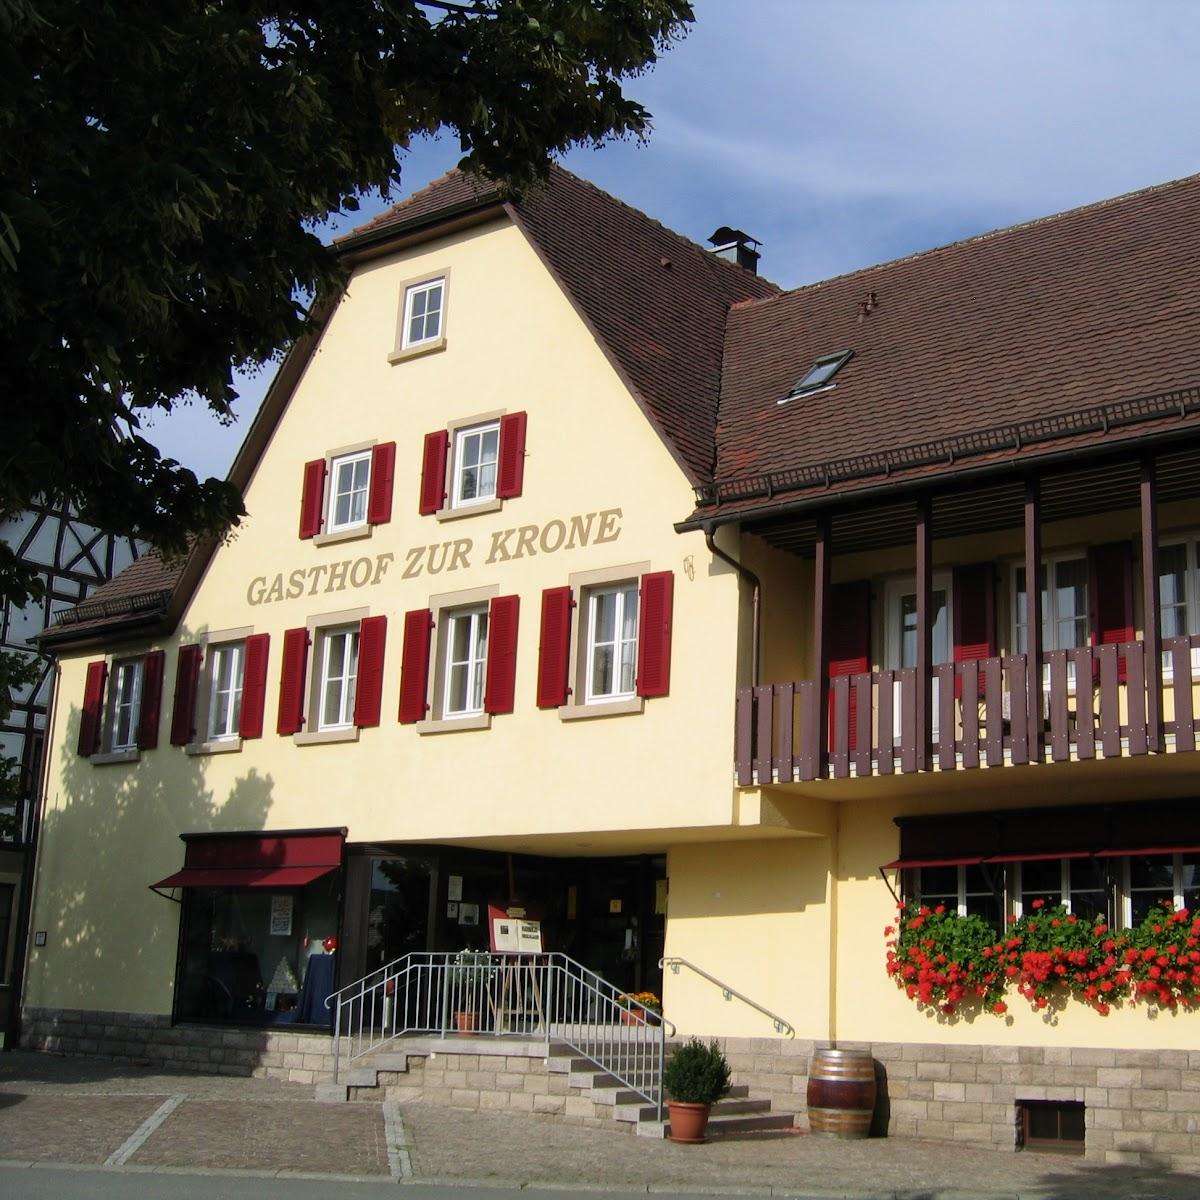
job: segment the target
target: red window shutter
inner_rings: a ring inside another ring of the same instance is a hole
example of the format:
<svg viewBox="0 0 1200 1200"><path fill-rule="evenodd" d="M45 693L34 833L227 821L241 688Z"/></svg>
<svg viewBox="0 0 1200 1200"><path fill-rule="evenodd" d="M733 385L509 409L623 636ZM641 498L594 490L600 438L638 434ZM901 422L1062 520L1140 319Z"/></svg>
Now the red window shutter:
<svg viewBox="0 0 1200 1200"><path fill-rule="evenodd" d="M514 710L515 698L516 651L519 611L519 595L493 597L489 606L488 639L484 702L485 711L492 714L510 713Z"/></svg>
<svg viewBox="0 0 1200 1200"><path fill-rule="evenodd" d="M513 498L522 494L527 415L524 411L503 416L500 421L497 485L496 496L501 499Z"/></svg>
<svg viewBox="0 0 1200 1200"><path fill-rule="evenodd" d="M953 580L953 662L958 663L996 657L996 631L994 613L995 594L993 568L989 562L955 568ZM961 698L961 676L955 675L955 696Z"/></svg>
<svg viewBox="0 0 1200 1200"><path fill-rule="evenodd" d="M162 686L164 671L165 653L159 649L148 653L143 657L141 702L138 723L137 744L139 749L154 749L158 745Z"/></svg>
<svg viewBox="0 0 1200 1200"><path fill-rule="evenodd" d="M266 678L269 650L269 634L264 633L247 636L244 649L243 686L241 707L239 719L239 736L245 739L261 737L263 733L266 690Z"/></svg>
<svg viewBox="0 0 1200 1200"><path fill-rule="evenodd" d="M446 497L446 475L449 435L444 429L426 435L424 442L419 511L422 516L435 513L443 507Z"/></svg>
<svg viewBox="0 0 1200 1200"><path fill-rule="evenodd" d="M567 703L568 695L571 611L575 604L570 586L543 590L542 598L537 687L537 705L542 708L556 708Z"/></svg>
<svg viewBox="0 0 1200 1200"><path fill-rule="evenodd" d="M374 446L372 450L367 518L369 525L385 524L391 520L396 442L389 442Z"/></svg>
<svg viewBox="0 0 1200 1200"><path fill-rule="evenodd" d="M641 577L636 689L639 696L648 698L667 695L669 691L672 621L673 572L667 571L647 574Z"/></svg>
<svg viewBox="0 0 1200 1200"><path fill-rule="evenodd" d="M863 673L870 670L870 582L865 580L835 585L830 590L828 679ZM851 687L849 701L848 748L852 751L857 748L857 698L855 690ZM831 699L829 710L829 740L833 748L836 713Z"/></svg>
<svg viewBox="0 0 1200 1200"><path fill-rule="evenodd" d="M170 741L172 745L186 745L192 741L194 733L195 707L201 660L201 648L197 645L182 645L178 651Z"/></svg>
<svg viewBox="0 0 1200 1200"><path fill-rule="evenodd" d="M353 723L359 727L377 727L380 722L383 671L387 620L385 615L364 618L360 624L358 667Z"/></svg>
<svg viewBox="0 0 1200 1200"><path fill-rule="evenodd" d="M1089 570L1088 602L1091 631L1090 642L1092 646L1115 644L1134 640L1132 562L1132 544L1126 541L1105 544L1090 548L1088 556ZM1124 683L1127 677L1127 661L1122 655L1118 660L1119 680Z"/></svg>
<svg viewBox="0 0 1200 1200"><path fill-rule="evenodd" d="M408 611L405 616L402 655L399 718L400 723L411 724L424 719L427 708L427 697L431 636L433 624L432 612L428 609Z"/></svg>
<svg viewBox="0 0 1200 1200"><path fill-rule="evenodd" d="M99 751L104 698L107 675L107 664L102 660L89 663L87 668L78 743L78 753L83 756L89 756Z"/></svg>
<svg viewBox="0 0 1200 1200"><path fill-rule="evenodd" d="M322 458L306 463L304 469L299 536L303 539L312 538L321 532L324 503L324 490L326 471L326 461Z"/></svg>
<svg viewBox="0 0 1200 1200"><path fill-rule="evenodd" d="M282 664L277 721L277 732L282 735L294 734L301 731L304 723L305 683L308 656L309 634L306 628L293 628L284 632Z"/></svg>

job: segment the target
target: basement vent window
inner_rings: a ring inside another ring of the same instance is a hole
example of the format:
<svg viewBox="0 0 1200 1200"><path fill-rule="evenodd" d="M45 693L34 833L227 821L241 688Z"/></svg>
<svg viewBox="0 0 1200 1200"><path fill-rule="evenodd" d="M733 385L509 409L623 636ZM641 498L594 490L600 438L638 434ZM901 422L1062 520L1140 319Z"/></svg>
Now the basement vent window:
<svg viewBox="0 0 1200 1200"><path fill-rule="evenodd" d="M853 355L853 350L818 357L809 369L793 387L787 396L779 402L781 404L804 395L832 386L831 380L840 369Z"/></svg>
<svg viewBox="0 0 1200 1200"><path fill-rule="evenodd" d="M1018 1135L1020 1148L1035 1151L1082 1155L1085 1147L1085 1105L1081 1102L1031 1101L1018 1101Z"/></svg>

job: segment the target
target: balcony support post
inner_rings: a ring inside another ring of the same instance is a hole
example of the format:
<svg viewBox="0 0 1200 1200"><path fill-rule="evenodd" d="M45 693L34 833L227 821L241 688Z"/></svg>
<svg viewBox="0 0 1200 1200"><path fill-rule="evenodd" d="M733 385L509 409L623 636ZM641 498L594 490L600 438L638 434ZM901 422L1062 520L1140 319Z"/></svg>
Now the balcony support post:
<svg viewBox="0 0 1200 1200"><path fill-rule="evenodd" d="M1037 476L1030 476L1025 481L1024 514L1025 612L1027 663L1027 728L1029 763L1043 763L1042 625L1041 602L1041 569L1040 482Z"/></svg>
<svg viewBox="0 0 1200 1200"><path fill-rule="evenodd" d="M1162 691L1161 622L1157 514L1157 487L1154 455L1145 455L1141 461L1140 480L1141 567L1143 587L1143 622L1145 662L1147 737L1150 752L1160 752L1163 748L1163 704Z"/></svg>
<svg viewBox="0 0 1200 1200"><path fill-rule="evenodd" d="M933 621L930 512L929 498L921 495L916 503L915 540L916 634L916 696L915 701L916 761L917 771L928 771L930 766L931 724L931 654Z"/></svg>
<svg viewBox="0 0 1200 1200"><path fill-rule="evenodd" d="M823 513L816 518L814 577L812 663L816 685L817 705L817 726L816 759L817 779L825 778L828 766L829 734L829 619L832 543L830 517Z"/></svg>

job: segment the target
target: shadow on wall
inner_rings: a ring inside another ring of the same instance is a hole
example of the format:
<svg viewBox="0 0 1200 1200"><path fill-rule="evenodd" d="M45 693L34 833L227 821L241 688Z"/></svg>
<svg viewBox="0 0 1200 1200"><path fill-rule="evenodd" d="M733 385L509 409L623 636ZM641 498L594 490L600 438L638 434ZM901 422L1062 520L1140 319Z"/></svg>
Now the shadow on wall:
<svg viewBox="0 0 1200 1200"><path fill-rule="evenodd" d="M273 778L250 770L219 797L205 784L209 758L186 755L180 747L170 745L165 714L157 748L142 752L140 761L99 766L70 752L57 779L51 779L42 828L33 929L47 932L46 946L32 949L25 999L26 1006L167 1014L171 1007L181 906L149 890L149 885L183 866L182 832L263 829L272 804ZM64 745L75 747L82 710L73 706L64 724Z"/></svg>

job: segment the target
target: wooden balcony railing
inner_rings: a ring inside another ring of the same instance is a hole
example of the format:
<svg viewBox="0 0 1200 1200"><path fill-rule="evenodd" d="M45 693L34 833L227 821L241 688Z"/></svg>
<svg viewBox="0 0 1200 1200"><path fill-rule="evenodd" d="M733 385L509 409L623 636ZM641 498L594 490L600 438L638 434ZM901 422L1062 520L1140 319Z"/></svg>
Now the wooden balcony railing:
<svg viewBox="0 0 1200 1200"><path fill-rule="evenodd" d="M829 680L828 728L821 729L819 684L811 680L738 689L736 704L735 763L737 784L747 785L939 771L1146 755L1156 741L1147 719L1147 653L1143 641L1043 653L1038 720L1030 724L1028 662L1024 653L932 667L930 738L924 754L918 753L916 669L880 670ZM1163 638L1162 731L1166 750L1195 751L1199 727L1193 693L1193 649L1200 646L1200 637Z"/></svg>

